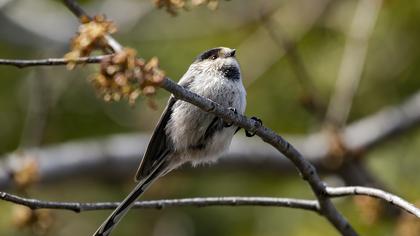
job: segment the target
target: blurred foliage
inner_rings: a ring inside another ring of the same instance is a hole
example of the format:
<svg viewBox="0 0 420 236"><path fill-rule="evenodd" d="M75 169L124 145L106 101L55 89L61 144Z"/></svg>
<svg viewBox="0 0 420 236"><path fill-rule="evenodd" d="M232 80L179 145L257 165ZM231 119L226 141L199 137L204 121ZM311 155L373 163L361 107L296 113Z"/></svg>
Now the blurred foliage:
<svg viewBox="0 0 420 236"><path fill-rule="evenodd" d="M167 75L177 81L198 53L208 48L222 45L239 49L238 54L247 84L248 99L247 114L259 116L267 126L280 133L306 133L319 129L320 123L299 104L300 87L287 59L281 53L272 64L257 57L242 57L240 48L261 30L260 13L285 9L296 2L302 3L298 7L314 7L322 0L281 0L242 0L220 1L218 10L212 11L205 7L196 7L187 11L180 11L177 17L172 17L164 11L156 10L150 0L109 1L82 1L91 12L105 13L120 29L116 37L123 45L135 48L140 56L148 59L156 55ZM98 98L86 77L98 66L86 65L71 71L61 68L38 68L18 69L0 66L0 152L7 153L26 146L22 143L52 144L85 137L96 137L110 134L152 130L167 100L168 92L158 91L158 112L147 107L147 99L141 98L133 108L124 102L107 103ZM420 1L384 1L372 36L369 41L369 49L361 83L350 116L350 122L364 117L388 105L397 104L420 88L420 49L418 45L420 38ZM175 208L160 210L132 210L116 231L114 235L199 235L240 236L263 235L336 235L335 230L322 218L315 214L297 210L257 207L213 207L209 208ZM45 1L12 1L0 6L0 58L32 58L61 57L67 52L70 39L77 29L77 22L59 2ZM259 171L252 173L237 170L228 173L215 171L178 171L163 178L145 195L145 199L203 196L246 195L293 197L312 197L308 187L296 176L285 176L278 173ZM330 1L322 13L299 38L291 35L315 85L326 103L334 87L348 30L357 0ZM412 186L420 181L419 168L420 134L416 129L408 134L385 143L367 155L369 167L394 192L413 202L419 201L420 189ZM112 179L96 180L93 172L91 179L69 179L65 183L36 186L30 189L30 196L43 199L77 201L106 201L122 199L132 186L131 177L123 184ZM90 212L78 214L69 212L54 211L54 221L45 235L90 235L109 212ZM339 199L338 206L362 235L402 235L403 227L396 219L382 218L375 222L367 222L359 215L364 213L350 200ZM21 230L10 226L13 205L0 201L0 235L33 235L29 229ZM40 139L35 142L23 142L40 119L46 124L40 135L29 135ZM293 32L295 25L292 17L306 18L303 16L286 16L281 23L284 32ZM264 73L254 78L248 78L254 68L264 62ZM256 42L254 48L245 48L256 55L268 45ZM40 104L48 109L33 106L33 100L40 95L49 102ZM268 48L268 52L277 53L279 48ZM50 20L48 26L38 21ZM45 86L34 87L42 82Z"/></svg>

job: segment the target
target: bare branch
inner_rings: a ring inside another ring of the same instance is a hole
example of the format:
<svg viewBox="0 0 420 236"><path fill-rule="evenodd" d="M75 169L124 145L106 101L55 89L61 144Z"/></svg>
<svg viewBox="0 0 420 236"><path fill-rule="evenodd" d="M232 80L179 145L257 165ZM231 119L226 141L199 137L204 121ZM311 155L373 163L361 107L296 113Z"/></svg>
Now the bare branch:
<svg viewBox="0 0 420 236"><path fill-rule="evenodd" d="M286 198L256 197L205 197L203 198L193 198L141 201L136 201L134 208L144 208L161 209L171 207L196 206L197 207L224 206L271 206L291 208L295 208L317 212L319 211L319 206L316 200L306 200ZM59 202L38 200L38 199L25 198L4 192L0 192L0 199L20 205L26 206L32 209L56 209L69 210L77 212L100 210L111 210L116 208L119 204L119 202L99 202L91 203L69 202Z"/></svg>
<svg viewBox="0 0 420 236"><path fill-rule="evenodd" d="M358 195L363 195L381 199L406 211L414 215L420 219L420 209L416 207L412 204L401 198L395 195L384 191L379 189L365 187L353 186L347 187L328 187L326 188L328 196L335 197L351 196Z"/></svg>

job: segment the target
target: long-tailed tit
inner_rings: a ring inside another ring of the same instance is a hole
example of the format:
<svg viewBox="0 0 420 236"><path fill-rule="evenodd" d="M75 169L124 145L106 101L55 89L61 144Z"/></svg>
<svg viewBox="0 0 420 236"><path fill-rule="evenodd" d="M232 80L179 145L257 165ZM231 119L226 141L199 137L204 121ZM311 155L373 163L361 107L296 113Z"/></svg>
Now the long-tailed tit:
<svg viewBox="0 0 420 236"><path fill-rule="evenodd" d="M214 162L229 146L236 131L237 127L225 123L222 119L191 104L177 99L171 96L165 109L155 129L146 151L136 174L137 185L132 191L99 228L94 235L99 236L104 236L108 235L133 205L136 200L156 179L183 164L189 162L195 165ZM190 66L188 70L178 84L195 93L212 100L221 105L234 110L240 114L244 113L246 105L246 92L242 82L239 64L235 57L235 49L221 47L211 49L200 54Z"/></svg>

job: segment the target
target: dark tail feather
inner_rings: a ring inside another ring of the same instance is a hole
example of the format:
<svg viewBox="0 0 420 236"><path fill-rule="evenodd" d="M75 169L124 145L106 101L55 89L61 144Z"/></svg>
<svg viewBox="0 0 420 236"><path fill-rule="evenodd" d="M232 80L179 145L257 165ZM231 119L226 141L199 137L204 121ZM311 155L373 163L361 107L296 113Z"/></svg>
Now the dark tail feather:
<svg viewBox="0 0 420 236"><path fill-rule="evenodd" d="M135 202L153 182L165 171L166 167L165 163L160 163L154 171L145 179L140 181L137 185L112 213L103 223L97 230L94 234L94 236L108 236L111 232L117 225L124 216L134 204Z"/></svg>

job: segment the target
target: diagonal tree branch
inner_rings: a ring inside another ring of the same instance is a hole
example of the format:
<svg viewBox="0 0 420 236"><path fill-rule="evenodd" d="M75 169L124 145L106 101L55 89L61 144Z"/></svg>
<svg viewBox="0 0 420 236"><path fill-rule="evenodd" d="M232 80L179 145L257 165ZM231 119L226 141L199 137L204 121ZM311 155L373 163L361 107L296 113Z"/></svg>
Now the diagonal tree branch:
<svg viewBox="0 0 420 236"><path fill-rule="evenodd" d="M320 211L336 228L339 231L344 235L357 235L357 234L347 221L337 210L329 198L325 196L325 187L316 171L315 167L306 160L303 157L293 146L280 136L273 131L263 126L259 123L240 114L236 114L232 111L208 99L193 93L183 88L166 77L163 82L162 87L173 94L177 98L197 106L203 110L214 114L226 121L230 122L251 132L255 132L263 141L269 143L288 158L297 168L303 179L308 182L319 202L321 209Z"/></svg>

